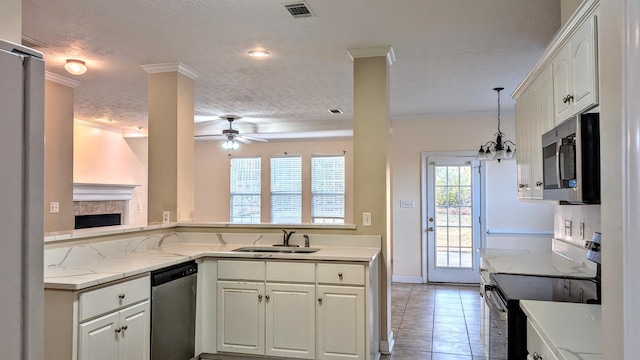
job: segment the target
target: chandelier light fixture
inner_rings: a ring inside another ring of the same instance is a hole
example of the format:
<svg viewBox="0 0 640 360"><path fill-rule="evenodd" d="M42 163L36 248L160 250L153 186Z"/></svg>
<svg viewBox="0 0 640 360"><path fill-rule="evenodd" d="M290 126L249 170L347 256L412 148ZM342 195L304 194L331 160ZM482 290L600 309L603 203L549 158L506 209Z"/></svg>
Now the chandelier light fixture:
<svg viewBox="0 0 640 360"><path fill-rule="evenodd" d="M489 141L480 147L476 159L486 161L496 160L499 162L506 159L512 159L516 149L516 144L509 140L503 140L505 134L500 129L500 91L505 88L497 87L493 89L498 95L498 130L496 134L496 141ZM511 147L511 146L513 146L513 151Z"/></svg>

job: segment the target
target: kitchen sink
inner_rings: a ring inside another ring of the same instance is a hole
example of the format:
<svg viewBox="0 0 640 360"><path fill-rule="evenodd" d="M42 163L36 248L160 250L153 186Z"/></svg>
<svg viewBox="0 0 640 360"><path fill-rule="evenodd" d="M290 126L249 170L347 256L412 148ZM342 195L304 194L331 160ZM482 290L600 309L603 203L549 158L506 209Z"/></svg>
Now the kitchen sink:
<svg viewBox="0 0 640 360"><path fill-rule="evenodd" d="M320 250L319 248L305 247L280 246L266 247L257 247L252 246L248 247L240 247L231 251L238 252L243 252L266 253L312 253L316 252Z"/></svg>

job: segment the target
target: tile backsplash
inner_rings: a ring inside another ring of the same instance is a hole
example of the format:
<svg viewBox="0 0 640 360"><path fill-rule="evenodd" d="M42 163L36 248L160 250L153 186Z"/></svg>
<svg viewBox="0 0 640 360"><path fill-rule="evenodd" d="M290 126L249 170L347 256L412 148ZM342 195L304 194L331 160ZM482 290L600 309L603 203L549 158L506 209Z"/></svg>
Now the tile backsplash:
<svg viewBox="0 0 640 360"><path fill-rule="evenodd" d="M554 238L559 239L576 246L580 247L584 247L585 241L591 239L594 232L601 232L601 209L600 205L556 205L554 209Z"/></svg>

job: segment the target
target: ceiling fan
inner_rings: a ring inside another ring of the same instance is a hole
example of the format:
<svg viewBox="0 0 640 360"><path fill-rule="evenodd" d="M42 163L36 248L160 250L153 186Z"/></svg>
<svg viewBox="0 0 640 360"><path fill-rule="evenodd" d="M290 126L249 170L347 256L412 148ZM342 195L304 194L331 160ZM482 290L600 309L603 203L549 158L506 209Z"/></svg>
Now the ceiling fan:
<svg viewBox="0 0 640 360"><path fill-rule="evenodd" d="M267 140L259 138L249 136L245 135L240 135L239 131L232 128L233 121L237 120L241 118L240 116L230 115L225 116L220 117L229 122L229 129L223 129L221 134L213 135L195 135L196 138L207 138L213 140L223 140L225 141L222 146L227 150L233 150L238 149L239 145L236 140L246 144L250 144L254 141L267 142Z"/></svg>

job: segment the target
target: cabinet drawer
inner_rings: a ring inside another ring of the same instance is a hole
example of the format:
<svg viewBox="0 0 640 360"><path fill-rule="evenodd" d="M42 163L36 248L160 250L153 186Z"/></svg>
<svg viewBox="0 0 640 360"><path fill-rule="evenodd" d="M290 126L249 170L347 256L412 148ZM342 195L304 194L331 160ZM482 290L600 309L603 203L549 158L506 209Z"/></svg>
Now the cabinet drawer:
<svg viewBox="0 0 640 360"><path fill-rule="evenodd" d="M218 279L244 280L265 281L265 261L249 261L227 260L218 260Z"/></svg>
<svg viewBox="0 0 640 360"><path fill-rule="evenodd" d="M537 358L533 355L536 353L544 360L557 360L556 356L554 355L549 347L544 341L539 333L530 320L527 320L527 350L532 358Z"/></svg>
<svg viewBox="0 0 640 360"><path fill-rule="evenodd" d="M79 316L81 321L144 300L150 298L150 280L149 276L123 282L84 292L79 295Z"/></svg>
<svg viewBox="0 0 640 360"><path fill-rule="evenodd" d="M344 264L336 264L318 263L317 274L318 283L326 284L365 285L365 269L364 265Z"/></svg>
<svg viewBox="0 0 640 360"><path fill-rule="evenodd" d="M300 282L311 283L315 282L315 263L284 262L266 262L266 277L267 281L276 282Z"/></svg>

